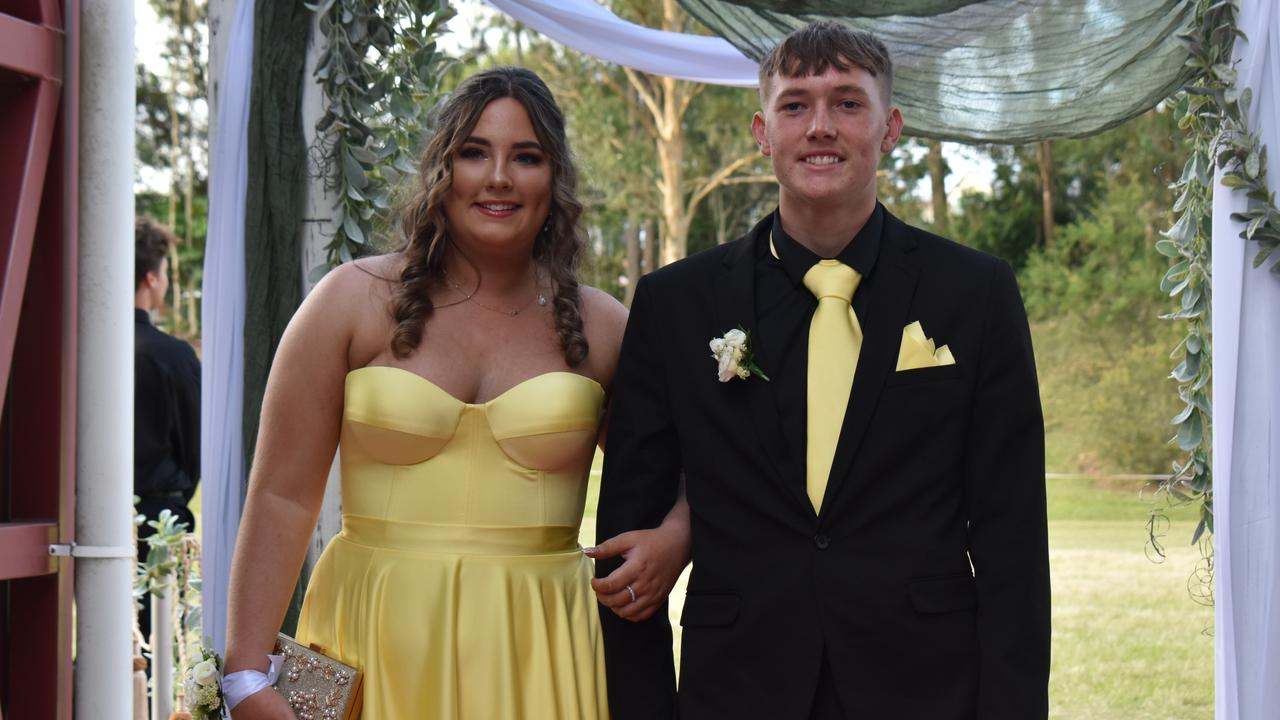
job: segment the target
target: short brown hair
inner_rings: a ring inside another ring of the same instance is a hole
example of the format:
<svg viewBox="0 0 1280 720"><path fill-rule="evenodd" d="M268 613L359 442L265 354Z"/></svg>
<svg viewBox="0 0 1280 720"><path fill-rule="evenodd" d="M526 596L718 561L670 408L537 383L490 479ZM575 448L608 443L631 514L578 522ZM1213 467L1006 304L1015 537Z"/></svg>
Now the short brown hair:
<svg viewBox="0 0 1280 720"><path fill-rule="evenodd" d="M135 289L141 286L149 272L159 273L162 263L175 239L171 231L159 223L147 217L137 217L135 221Z"/></svg>
<svg viewBox="0 0 1280 720"><path fill-rule="evenodd" d="M789 34L770 51L759 65L759 93L762 106L766 103L770 80L773 76L790 77L801 77L824 74L831 65L841 71L847 71L854 67L862 68L876 79L886 106L891 102L893 75L892 59L886 46L872 33L856 30L835 20L819 20L811 23Z"/></svg>

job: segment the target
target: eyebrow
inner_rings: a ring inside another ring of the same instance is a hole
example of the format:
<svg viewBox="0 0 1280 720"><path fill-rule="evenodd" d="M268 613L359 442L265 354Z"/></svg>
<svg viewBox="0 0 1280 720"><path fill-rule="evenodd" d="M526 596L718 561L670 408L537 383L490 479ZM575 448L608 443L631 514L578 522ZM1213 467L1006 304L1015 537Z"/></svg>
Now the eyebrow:
<svg viewBox="0 0 1280 720"><path fill-rule="evenodd" d="M803 96L807 96L810 94L808 90L801 88L791 88L780 92L777 97L778 101L786 98Z"/></svg>
<svg viewBox="0 0 1280 720"><path fill-rule="evenodd" d="M541 151L542 147L537 141L523 141L512 144L513 149L535 149ZM491 147L492 143L488 140L484 138L476 136L470 136L463 140L463 144L473 144Z"/></svg>

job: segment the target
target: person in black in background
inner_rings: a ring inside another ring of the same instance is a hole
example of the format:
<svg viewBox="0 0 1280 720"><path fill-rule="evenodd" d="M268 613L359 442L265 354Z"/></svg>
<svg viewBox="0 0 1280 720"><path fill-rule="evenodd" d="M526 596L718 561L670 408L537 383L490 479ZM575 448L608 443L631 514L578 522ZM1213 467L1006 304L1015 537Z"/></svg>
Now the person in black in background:
<svg viewBox="0 0 1280 720"><path fill-rule="evenodd" d="M195 492L200 475L200 416L201 372L199 361L191 345L157 329L151 322L151 312L163 308L168 285L168 250L174 239L170 230L147 218L138 218L135 224L135 387L134 494L139 498L136 511L147 518L139 528L138 552L140 561L147 553L146 538L155 532L146 522L157 520L163 510L170 510L180 522L186 523L188 533L195 530L195 521L188 504ZM150 601L146 596L139 618L139 627L147 634L150 629Z"/></svg>

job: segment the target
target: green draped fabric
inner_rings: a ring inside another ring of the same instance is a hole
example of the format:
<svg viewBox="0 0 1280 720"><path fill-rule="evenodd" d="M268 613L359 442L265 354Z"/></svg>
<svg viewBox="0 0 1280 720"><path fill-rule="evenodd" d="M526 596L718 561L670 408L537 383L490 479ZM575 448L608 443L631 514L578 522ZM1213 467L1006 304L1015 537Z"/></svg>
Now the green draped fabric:
<svg viewBox="0 0 1280 720"><path fill-rule="evenodd" d="M783 35L815 19L832 18L878 35L890 49L895 63L894 101L903 109L908 134L964 142L1020 143L1097 133L1144 112L1179 89L1190 75L1185 63L1188 55L1175 36L1189 28L1195 14L1192 0L904 0L787 0L678 0L684 9L747 55L759 61ZM887 7L898 14L884 15Z"/></svg>
<svg viewBox="0 0 1280 720"><path fill-rule="evenodd" d="M802 15L821 15L831 17L878 17L896 15L928 16L948 12L983 0L845 0L839 3L828 0L739 0L732 4L758 11Z"/></svg>
<svg viewBox="0 0 1280 720"><path fill-rule="evenodd" d="M312 14L300 0L256 0L253 70L249 112L245 236L246 290L244 333L244 445L247 467L251 466L264 390L272 359L286 325L302 299L303 275L301 267L300 237L306 179L306 148L301 125L301 90ZM284 625L291 634L300 600L299 591Z"/></svg>
<svg viewBox="0 0 1280 720"><path fill-rule="evenodd" d="M306 178L306 149L301 126L301 92L307 44L311 26L311 13L300 0L256 0L253 71L248 132L245 246L246 280L246 308L244 330L244 446L247 459L251 460L256 438L261 404L270 365L283 330L302 299L300 236Z"/></svg>

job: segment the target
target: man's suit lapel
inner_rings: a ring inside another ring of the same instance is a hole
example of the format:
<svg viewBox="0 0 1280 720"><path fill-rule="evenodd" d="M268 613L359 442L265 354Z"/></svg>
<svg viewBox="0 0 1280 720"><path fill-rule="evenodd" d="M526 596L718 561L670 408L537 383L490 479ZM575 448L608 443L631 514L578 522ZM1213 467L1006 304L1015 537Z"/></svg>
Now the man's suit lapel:
<svg viewBox="0 0 1280 720"><path fill-rule="evenodd" d="M910 304L916 288L918 272L911 260L910 251L914 249L914 243L907 234L905 225L886 211L879 257L871 281L857 292L869 292L864 305L866 318L862 325L863 340L853 384L822 507L824 517L846 483L850 468L864 436L883 387L890 373L895 372L903 330L908 321Z"/></svg>
<svg viewBox="0 0 1280 720"><path fill-rule="evenodd" d="M776 402L769 383L759 378L751 377L744 381L730 380L725 393L732 403L741 403L734 409L735 415L754 428L768 461L772 476L782 489L814 517L812 506L804 492L804 484L789 481L790 466ZM740 326L748 333L751 343L759 337L756 332L755 271L756 243L764 242L771 225L772 215L759 223L726 253L717 299L716 318L718 335ZM767 375L777 368L762 367Z"/></svg>

